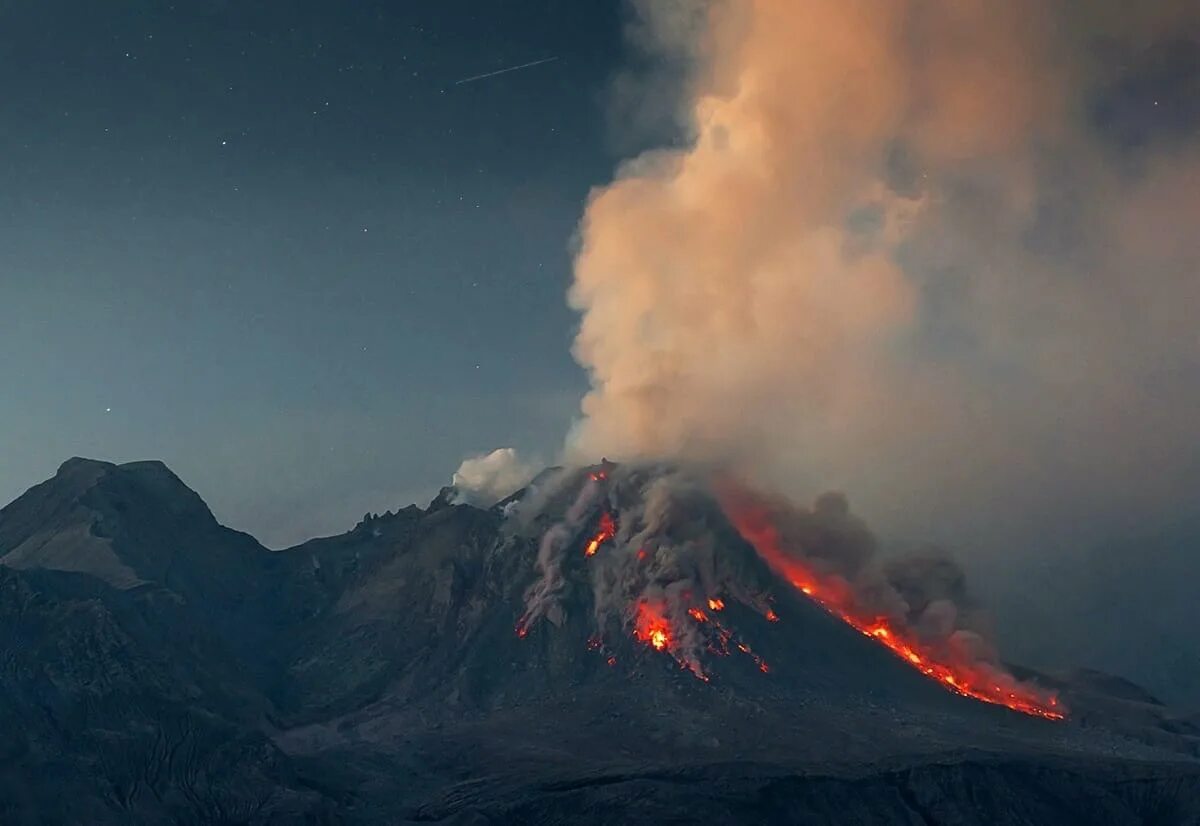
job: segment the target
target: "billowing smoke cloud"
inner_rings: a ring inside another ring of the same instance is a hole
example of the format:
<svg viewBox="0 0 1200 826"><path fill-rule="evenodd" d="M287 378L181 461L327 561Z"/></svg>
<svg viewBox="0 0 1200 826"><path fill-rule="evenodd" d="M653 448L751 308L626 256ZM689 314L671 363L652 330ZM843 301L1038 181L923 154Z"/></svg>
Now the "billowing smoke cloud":
<svg viewBox="0 0 1200 826"><path fill-rule="evenodd" d="M504 498L529 483L538 470L533 464L525 462L513 448L502 448L463 461L453 476L452 483L458 496L461 501L488 506Z"/></svg>
<svg viewBox="0 0 1200 826"><path fill-rule="evenodd" d="M1196 3L950 2L946 0L719 0L709 3L640 1L638 36L693 67L685 108L691 140L687 148L647 153L625 165L614 183L594 193L583 221L571 301L584 315L574 351L593 381L570 446L580 459L680 456L734 464L746 474L805 499L830 487L849 490L875 523L927 536L932 525L953 534L955 514L1001 527L1141 509L1185 495L1199 462L1194 426L1200 406L1200 341L1193 316L1200 303L1200 150L1194 129L1129 140L1126 126L1149 123L1154 102L1138 103L1128 80L1158 59L1167 37L1186 52L1200 15Z"/></svg>

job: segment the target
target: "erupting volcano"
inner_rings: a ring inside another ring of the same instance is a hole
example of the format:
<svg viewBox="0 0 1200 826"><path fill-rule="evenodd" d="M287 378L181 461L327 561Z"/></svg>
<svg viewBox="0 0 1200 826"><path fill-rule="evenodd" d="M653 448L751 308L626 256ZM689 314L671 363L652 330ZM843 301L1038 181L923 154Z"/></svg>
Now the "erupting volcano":
<svg viewBox="0 0 1200 826"><path fill-rule="evenodd" d="M0 822L16 822L4 807L28 786L43 800L74 807L55 822L159 822L196 819L165 814L168 801L210 793L215 803L203 822L502 822L577 823L911 822L914 805L957 823L1191 823L1200 815L1200 728L1125 680L1094 672L1073 676L1023 671L1018 683L981 644L959 569L943 560L874 555L871 536L838 496L803 507L711 482L709 475L673 465L620 465L593 479L587 469L547 470L525 488L485 509L441 495L429 506L369 517L348 533L273 552L218 523L199 498L161 465L74 461L0 513L0 634L15 665L0 672ZM1034 683L1061 691L1074 720L1050 722L1062 713ZM27 760L29 783L5 785L10 765ZM113 537L79 544L93 525L108 528ZM278 802L278 818L254 817L263 800ZM987 685L1009 686L1013 696L988 694ZM593 556L583 552L599 533L605 537ZM125 569L149 580L130 588ZM35 630L48 644L26 645Z"/></svg>
<svg viewBox="0 0 1200 826"><path fill-rule="evenodd" d="M717 618L731 599L768 623L753 633L770 634L781 619L772 603L772 587L742 582L731 564L739 540L750 547L782 588L790 586L806 599L894 654L901 662L956 694L1048 720L1064 720L1066 710L1055 694L1012 677L971 624L957 569L948 560L900 559L885 564L875 557L873 539L838 496L826 496L811 513L722 481L716 509L728 522L733 536L719 536L700 502L713 501L707 485L680 473L619 467L606 462L601 469L586 472L565 518L544 531L538 563L543 575L526 593L526 609L516 627L522 639L543 615L559 626L572 609L563 599L570 590L590 592L594 625L587 647L602 652L611 666L618 660L602 641L616 630L653 652L668 654L680 667L707 684L713 674L705 661L738 652L751 659L763 675L773 669L732 626ZM586 565L572 563L567 548L580 541Z"/></svg>

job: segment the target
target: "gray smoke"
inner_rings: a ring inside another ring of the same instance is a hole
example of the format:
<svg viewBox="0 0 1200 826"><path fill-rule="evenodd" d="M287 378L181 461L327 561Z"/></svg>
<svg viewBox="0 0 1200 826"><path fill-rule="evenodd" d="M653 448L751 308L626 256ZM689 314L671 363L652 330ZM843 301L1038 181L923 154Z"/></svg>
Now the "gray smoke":
<svg viewBox="0 0 1200 826"><path fill-rule="evenodd" d="M564 570L565 555L571 551L574 542L589 519L597 513L604 498L602 486L584 484L560 523L553 525L541 537L536 564L539 577L527 590L525 600L526 609L521 623L526 629L544 617L556 626L561 625L565 617L562 601L567 582ZM528 517L532 511L522 508L516 512Z"/></svg>
<svg viewBox="0 0 1200 826"><path fill-rule="evenodd" d="M710 597L745 605L762 615L768 610L764 587L756 590L756 579L761 570L748 565L746 556L729 553L730 543L739 541L724 522L708 488L697 475L665 466L612 466L604 479L592 479L586 471L563 476L581 487L562 518L542 532L536 564L538 579L527 589L521 627L530 628L542 618L559 627L566 619L571 606L571 571L586 567L586 574L578 577L592 602L592 622L598 633L618 629L622 637L637 629L639 610L643 608L669 622L673 635L670 652L680 664L703 677L702 654L712 641L708 631L689 617L689 609L705 608ZM584 548L606 512L616 521L617 533L595 556L584 559ZM515 516L527 529L554 499L545 495L536 502L523 503Z"/></svg>

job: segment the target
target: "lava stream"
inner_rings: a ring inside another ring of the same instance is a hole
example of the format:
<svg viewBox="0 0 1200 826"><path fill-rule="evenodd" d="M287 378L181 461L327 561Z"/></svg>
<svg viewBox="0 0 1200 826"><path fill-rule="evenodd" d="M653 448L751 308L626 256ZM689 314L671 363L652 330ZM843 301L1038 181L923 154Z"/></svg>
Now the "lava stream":
<svg viewBox="0 0 1200 826"><path fill-rule="evenodd" d="M885 617L867 615L859 607L849 586L839 577L821 575L782 549L777 531L767 515L752 508L731 509L727 511L732 522L768 565L798 590L830 613L891 651L905 663L960 695L1009 708L1022 713L1051 720L1063 720L1067 713L1055 695L1043 693L987 665L954 656L953 652L921 642L915 633ZM773 621L778 618L769 610L767 618Z"/></svg>
<svg viewBox="0 0 1200 826"><path fill-rule="evenodd" d="M615 536L617 528L612 516L606 511L601 517L598 531L585 547L585 556L590 557L596 554L602 544Z"/></svg>

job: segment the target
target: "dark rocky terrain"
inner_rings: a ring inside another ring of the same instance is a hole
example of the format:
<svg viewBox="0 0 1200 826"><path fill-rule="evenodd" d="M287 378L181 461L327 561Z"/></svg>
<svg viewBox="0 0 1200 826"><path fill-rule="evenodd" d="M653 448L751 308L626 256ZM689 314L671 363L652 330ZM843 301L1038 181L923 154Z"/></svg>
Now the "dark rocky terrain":
<svg viewBox="0 0 1200 826"><path fill-rule="evenodd" d="M458 503L449 490L428 506L366 518L349 533L277 552L217 523L201 499L160 463L113 464L76 459L0 512L0 823L687 823L1200 823L1200 727L1125 680L1095 672L1054 675L1018 673L1058 689L1072 713L1065 723L1036 719L950 694L780 583L714 509L700 518L719 550L723 575L752 593L770 593L782 621L772 624L746 604L730 602L728 620L772 666L768 675L742 656L718 659L702 683L663 654L620 634L606 633L603 653L588 649L596 627L584 587L585 562L564 571L569 610L516 636L542 533L562 515L584 476L564 476L534 512L512 519L508 501L487 510Z"/></svg>

